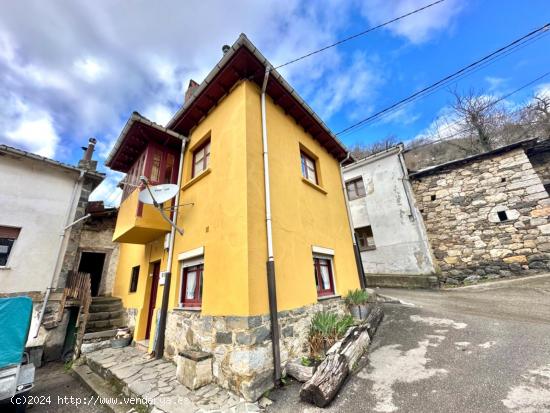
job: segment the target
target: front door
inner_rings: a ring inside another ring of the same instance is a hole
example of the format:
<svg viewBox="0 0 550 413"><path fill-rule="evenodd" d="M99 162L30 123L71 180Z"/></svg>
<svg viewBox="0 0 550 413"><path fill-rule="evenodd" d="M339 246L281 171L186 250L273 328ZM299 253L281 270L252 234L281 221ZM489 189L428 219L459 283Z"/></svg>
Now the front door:
<svg viewBox="0 0 550 413"><path fill-rule="evenodd" d="M147 324L145 336L145 340L150 338L150 333L153 320L154 309L156 304L157 292L159 280L160 268L160 261L153 264L153 274L151 287L150 292L148 313Z"/></svg>

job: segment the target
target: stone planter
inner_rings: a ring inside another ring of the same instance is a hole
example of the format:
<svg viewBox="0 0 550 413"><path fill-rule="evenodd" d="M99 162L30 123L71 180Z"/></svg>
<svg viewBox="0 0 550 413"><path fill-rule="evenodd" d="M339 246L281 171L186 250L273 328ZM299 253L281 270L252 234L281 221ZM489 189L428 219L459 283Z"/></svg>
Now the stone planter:
<svg viewBox="0 0 550 413"><path fill-rule="evenodd" d="M286 366L286 373L300 382L304 382L308 381L312 377L316 370L317 365L305 366L301 363L301 359L297 358L299 359L294 359L289 361Z"/></svg>
<svg viewBox="0 0 550 413"><path fill-rule="evenodd" d="M349 306L352 317L357 320L365 320L368 315L369 311L369 306L365 303L363 304L355 305L351 305Z"/></svg>
<svg viewBox="0 0 550 413"><path fill-rule="evenodd" d="M176 362L177 366L176 373L177 380L191 390L195 390L212 382L212 354L200 351L185 350L179 353Z"/></svg>

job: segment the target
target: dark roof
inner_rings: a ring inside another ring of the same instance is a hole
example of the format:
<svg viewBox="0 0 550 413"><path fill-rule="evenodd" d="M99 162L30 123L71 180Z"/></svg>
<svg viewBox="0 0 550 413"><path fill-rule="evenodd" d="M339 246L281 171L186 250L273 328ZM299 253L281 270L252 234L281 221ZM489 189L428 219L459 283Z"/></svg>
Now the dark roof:
<svg viewBox="0 0 550 413"><path fill-rule="evenodd" d="M200 85L193 92L190 99L183 105L169 122L167 127L183 135L188 136L191 130L201 121L223 96L227 95L235 84L242 79L247 79L253 81L261 87L263 83L266 67L273 67L269 62L248 39L245 34L241 34L238 39ZM274 101L278 105L322 145L331 154L340 161L347 157L347 149L289 84L283 78L276 70L271 70L266 88L266 92Z"/></svg>
<svg viewBox="0 0 550 413"><path fill-rule="evenodd" d="M84 170L86 177L87 177L97 181L101 181L105 178L105 174L80 168L45 157L26 151L2 144L0 144L0 155L7 154L18 157L22 157L47 164L48 165L59 168L69 171L79 173Z"/></svg>
<svg viewBox="0 0 550 413"><path fill-rule="evenodd" d="M513 143L509 145L503 146L490 151L485 152L471 156L455 160L409 173L409 178L418 178L443 172L448 169L453 169L475 161L492 157L511 151L518 148L523 148L527 150L536 146L537 142L537 138L532 138Z"/></svg>
<svg viewBox="0 0 550 413"><path fill-rule="evenodd" d="M133 112L113 147L104 164L114 170L126 173L143 152L149 142L156 142L163 146L171 147L178 150L184 137L177 133L153 122L143 116L137 112Z"/></svg>

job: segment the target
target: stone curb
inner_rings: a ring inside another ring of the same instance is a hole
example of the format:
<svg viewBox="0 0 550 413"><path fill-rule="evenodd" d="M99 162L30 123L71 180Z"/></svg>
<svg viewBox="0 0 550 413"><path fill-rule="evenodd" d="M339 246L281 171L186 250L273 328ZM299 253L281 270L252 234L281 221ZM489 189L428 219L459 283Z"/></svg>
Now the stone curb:
<svg viewBox="0 0 550 413"><path fill-rule="evenodd" d="M496 287L496 286L512 284L539 278L550 278L550 273L545 273L543 274L538 274L536 275L519 277L511 279L503 279L491 281L484 282L477 284L457 287L447 288L443 288L439 291L447 292L451 292L457 290L478 289L482 289L488 287Z"/></svg>

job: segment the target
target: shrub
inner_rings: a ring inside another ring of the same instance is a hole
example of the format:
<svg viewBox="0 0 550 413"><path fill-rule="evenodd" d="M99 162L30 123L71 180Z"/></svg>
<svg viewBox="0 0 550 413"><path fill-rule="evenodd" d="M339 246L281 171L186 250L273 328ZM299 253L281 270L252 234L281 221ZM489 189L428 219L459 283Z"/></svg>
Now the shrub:
<svg viewBox="0 0 550 413"><path fill-rule="evenodd" d="M347 296L346 294L345 300L346 304L350 305L358 305L367 303L369 297L369 293L365 290L357 289L353 290L349 290Z"/></svg>
<svg viewBox="0 0 550 413"><path fill-rule="evenodd" d="M328 350L336 341L344 336L347 331L354 323L353 317L349 315L344 316L340 316L334 313L322 311L315 314L312 319L308 338L311 356L314 357L324 356Z"/></svg>

